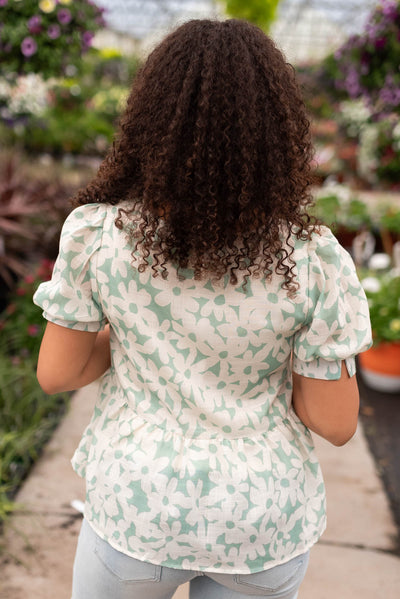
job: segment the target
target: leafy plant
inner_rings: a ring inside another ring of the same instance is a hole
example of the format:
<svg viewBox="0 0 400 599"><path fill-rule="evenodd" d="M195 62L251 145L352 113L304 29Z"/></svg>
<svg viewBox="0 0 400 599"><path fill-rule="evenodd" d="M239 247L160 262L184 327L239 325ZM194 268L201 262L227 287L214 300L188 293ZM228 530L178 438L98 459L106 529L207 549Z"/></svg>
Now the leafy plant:
<svg viewBox="0 0 400 599"><path fill-rule="evenodd" d="M50 278L53 263L44 259L38 267L21 281L10 298L10 303L0 318L1 343L0 348L0 524L15 507L11 500L32 464L37 458L44 444L49 438L65 409L69 394L58 396L45 396L36 379L36 363L45 323L40 309L32 303L32 296L39 283Z"/></svg>
<svg viewBox="0 0 400 599"><path fill-rule="evenodd" d="M379 277L369 277L362 280L366 293L368 299L374 342L377 343L384 341L396 341L400 342L400 276L392 276L389 272Z"/></svg>
<svg viewBox="0 0 400 599"><path fill-rule="evenodd" d="M338 214L340 210L341 204L339 198L336 194L327 194L317 198L313 210L313 214L327 226L333 228L336 226Z"/></svg>
<svg viewBox="0 0 400 599"><path fill-rule="evenodd" d="M241 19L244 19L256 24L263 29L268 30L270 26L275 19L279 0L247 0L245 3L241 0L223 0L221 4L225 5L226 11L230 16Z"/></svg>
<svg viewBox="0 0 400 599"><path fill-rule="evenodd" d="M385 228L388 231L400 235L400 208L393 206L387 206L383 211L380 218L380 226Z"/></svg>
<svg viewBox="0 0 400 599"><path fill-rule="evenodd" d="M35 369L36 361L30 357L18 360L14 357L7 355L3 347L0 351L0 522L12 511L13 507L10 501L14 496L19 486L29 470L32 464L37 458L43 446L48 440L65 409L68 398L68 393L61 396L45 396L36 379Z"/></svg>
<svg viewBox="0 0 400 599"><path fill-rule="evenodd" d="M371 228L373 221L368 205L360 199L355 197L350 197L350 190L338 185L338 191L333 188L331 192L328 188L324 194L324 189L316 199L313 210L313 214L327 226L334 231L339 227L343 227L351 231L357 231Z"/></svg>
<svg viewBox="0 0 400 599"><path fill-rule="evenodd" d="M40 308L33 304L32 297L40 283L50 279L54 263L47 259L43 259L39 265L29 274L20 280L14 291L10 294L8 306L0 316L0 330L4 339L4 343L8 354L15 358L16 364L28 357L37 358L41 340L44 330L45 324Z"/></svg>
<svg viewBox="0 0 400 599"><path fill-rule="evenodd" d="M19 158L15 153L4 157L0 170L0 277L10 288L13 284L16 277L22 277L30 273L30 265L44 255L53 257L56 251L61 226L69 210L67 199L73 189L59 181L27 177Z"/></svg>

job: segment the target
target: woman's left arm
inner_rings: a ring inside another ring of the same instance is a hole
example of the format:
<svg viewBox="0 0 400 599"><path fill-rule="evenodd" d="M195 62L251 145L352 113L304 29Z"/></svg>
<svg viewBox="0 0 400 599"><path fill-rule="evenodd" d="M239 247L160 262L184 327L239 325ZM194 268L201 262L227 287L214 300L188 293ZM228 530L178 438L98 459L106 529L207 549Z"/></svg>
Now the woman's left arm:
<svg viewBox="0 0 400 599"><path fill-rule="evenodd" d="M74 330L48 322L40 349L37 370L37 377L40 385L45 392L51 394L78 389L98 379L111 365L109 326L107 324L104 330L97 333Z"/></svg>

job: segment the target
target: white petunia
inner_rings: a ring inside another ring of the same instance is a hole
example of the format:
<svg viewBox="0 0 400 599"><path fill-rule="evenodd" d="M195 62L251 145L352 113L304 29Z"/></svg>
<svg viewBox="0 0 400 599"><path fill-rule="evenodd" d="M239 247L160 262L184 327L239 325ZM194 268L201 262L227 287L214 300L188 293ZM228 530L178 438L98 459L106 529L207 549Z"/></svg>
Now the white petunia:
<svg viewBox="0 0 400 599"><path fill-rule="evenodd" d="M380 291L381 287L381 284L379 280L375 277L370 276L372 277L367 277L361 280L361 283L363 287L366 292L376 293Z"/></svg>
<svg viewBox="0 0 400 599"><path fill-rule="evenodd" d="M391 259L389 255L385 253L376 253L371 256L371 257L368 264L369 268L373 270L384 270L390 267L391 261Z"/></svg>

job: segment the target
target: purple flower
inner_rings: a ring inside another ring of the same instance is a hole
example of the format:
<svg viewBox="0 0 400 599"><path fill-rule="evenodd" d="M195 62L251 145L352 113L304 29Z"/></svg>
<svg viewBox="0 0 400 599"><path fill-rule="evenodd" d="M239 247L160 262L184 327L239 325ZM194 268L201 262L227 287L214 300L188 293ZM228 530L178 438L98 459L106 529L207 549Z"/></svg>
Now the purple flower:
<svg viewBox="0 0 400 599"><path fill-rule="evenodd" d="M30 18L28 22L28 28L29 32L33 34L40 33L41 29L41 18L39 15L35 15Z"/></svg>
<svg viewBox="0 0 400 599"><path fill-rule="evenodd" d="M385 37L382 37L375 40L375 48L378 50L383 49L386 45L387 40L386 39Z"/></svg>
<svg viewBox="0 0 400 599"><path fill-rule="evenodd" d="M384 16L387 17L392 20L395 20L398 14L397 9L397 4L394 0L390 0L382 3L382 11Z"/></svg>
<svg viewBox="0 0 400 599"><path fill-rule="evenodd" d="M8 1L9 0L0 0L0 7L3 7L7 5Z"/></svg>
<svg viewBox="0 0 400 599"><path fill-rule="evenodd" d="M399 106L400 102L400 88L397 86L393 76L388 74L385 79L385 83L379 94L379 99L386 105L395 107Z"/></svg>
<svg viewBox="0 0 400 599"><path fill-rule="evenodd" d="M359 97L362 92L362 88L361 88L359 80L359 76L357 72L354 68L350 68L345 79L344 85L348 93L351 98L355 98Z"/></svg>
<svg viewBox="0 0 400 599"><path fill-rule="evenodd" d="M66 8L58 11L57 16L60 23L60 24L64 25L69 24L72 18L71 12L67 9Z"/></svg>
<svg viewBox="0 0 400 599"><path fill-rule="evenodd" d="M93 38L94 37L94 33L89 31L85 31L82 36L82 41L84 46L90 46Z"/></svg>
<svg viewBox="0 0 400 599"><path fill-rule="evenodd" d="M32 37L28 36L22 41L21 46L21 50L22 54L26 57L29 57L35 54L37 50L37 45L35 41Z"/></svg>
<svg viewBox="0 0 400 599"><path fill-rule="evenodd" d="M55 24L48 26L48 28L47 33L50 39L56 39L60 37L61 31L59 25Z"/></svg>

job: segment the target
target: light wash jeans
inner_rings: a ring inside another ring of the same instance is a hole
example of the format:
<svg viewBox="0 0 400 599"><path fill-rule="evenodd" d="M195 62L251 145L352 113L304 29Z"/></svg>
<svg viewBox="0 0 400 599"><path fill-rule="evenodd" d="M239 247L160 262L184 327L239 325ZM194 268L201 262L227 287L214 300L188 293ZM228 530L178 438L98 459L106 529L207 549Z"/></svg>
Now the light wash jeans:
<svg viewBox="0 0 400 599"><path fill-rule="evenodd" d="M265 571L251 574L241 575L206 573L197 571L174 569L139 561L116 550L94 532L88 523L84 520L79 538L74 567L72 599L171 599L179 585L190 581L190 599L243 599L250 596L256 599L267 597L271 599L297 599L299 587L304 577L308 564L309 552L297 557L286 563Z"/></svg>

